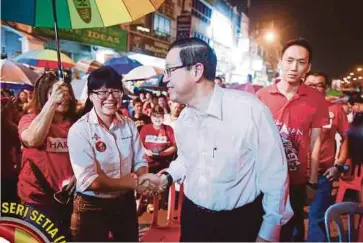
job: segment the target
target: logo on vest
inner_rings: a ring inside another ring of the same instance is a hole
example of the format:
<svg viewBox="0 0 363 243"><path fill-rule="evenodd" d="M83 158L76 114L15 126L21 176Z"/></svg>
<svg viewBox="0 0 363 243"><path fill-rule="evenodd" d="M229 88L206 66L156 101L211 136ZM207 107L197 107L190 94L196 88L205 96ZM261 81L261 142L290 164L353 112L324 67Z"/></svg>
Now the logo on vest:
<svg viewBox="0 0 363 243"><path fill-rule="evenodd" d="M46 151L49 152L56 152L54 153L63 152L69 152L67 144L67 139L65 138L58 138L48 137L47 140L47 147Z"/></svg>
<svg viewBox="0 0 363 243"><path fill-rule="evenodd" d="M95 145L96 146L96 150L100 152L104 152L107 148L106 144L102 141L97 141Z"/></svg>

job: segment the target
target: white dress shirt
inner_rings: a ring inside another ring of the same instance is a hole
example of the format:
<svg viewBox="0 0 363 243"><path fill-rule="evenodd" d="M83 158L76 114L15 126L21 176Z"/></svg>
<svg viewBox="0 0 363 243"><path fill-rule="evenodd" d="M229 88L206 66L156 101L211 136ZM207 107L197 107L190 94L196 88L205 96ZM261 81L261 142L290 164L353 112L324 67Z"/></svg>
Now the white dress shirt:
<svg viewBox="0 0 363 243"><path fill-rule="evenodd" d="M144 158L144 149L134 122L130 119L117 114L110 128L108 129L101 125L94 109L93 109L76 122L70 129L68 136L68 145L70 158L73 170L77 180L76 191L81 192L82 194L104 198L113 198L119 196L123 192L103 192L85 191L96 179L101 171L107 176L113 178L120 178L121 175L137 171L140 167L147 166L147 162Z"/></svg>
<svg viewBox="0 0 363 243"><path fill-rule="evenodd" d="M196 204L211 210L231 210L252 202L263 192L263 207L266 213L258 236L271 241L279 241L279 236L281 225L286 223L293 215L288 196L288 176L286 158L281 139L270 112L267 107L251 94L241 91L223 89L215 85L214 91L207 112L203 114L188 106L184 109L176 122L175 129L175 134L178 150L178 158L172 162L167 171L173 177L174 181L184 181L185 195Z"/></svg>

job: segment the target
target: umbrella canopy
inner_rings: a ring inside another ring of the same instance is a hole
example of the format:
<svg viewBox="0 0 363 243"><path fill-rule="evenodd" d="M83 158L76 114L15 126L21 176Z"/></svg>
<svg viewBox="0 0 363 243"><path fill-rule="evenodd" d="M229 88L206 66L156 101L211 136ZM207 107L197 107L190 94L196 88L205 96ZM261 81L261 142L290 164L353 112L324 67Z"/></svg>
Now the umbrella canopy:
<svg viewBox="0 0 363 243"><path fill-rule="evenodd" d="M163 82L163 75L158 74L160 75L155 75L147 79L135 81L136 80L131 80L129 81L123 80L124 84L124 86L129 92L129 93L137 95L141 92L145 92L146 91L150 92L157 91L167 91L166 83Z"/></svg>
<svg viewBox="0 0 363 243"><path fill-rule="evenodd" d="M119 75L122 75L127 73L131 70L137 67L141 66L143 65L139 62L126 56L122 56L120 57L115 57L110 59L106 61L104 65L112 67Z"/></svg>
<svg viewBox="0 0 363 243"><path fill-rule="evenodd" d="M157 75L163 75L164 71L165 70L156 67L150 66L141 66L133 69L128 73L124 76L123 81L140 80L145 80Z"/></svg>
<svg viewBox="0 0 363 243"><path fill-rule="evenodd" d="M151 77L145 80L139 87L139 88L144 89L157 90L161 91L165 91L167 90L166 83L163 82L163 75L159 74Z"/></svg>
<svg viewBox="0 0 363 243"><path fill-rule="evenodd" d="M4 20L23 23L36 27L54 27L57 46L58 72L58 79L64 79L60 53L59 33L58 28L72 29L104 27L131 22L157 9L166 0L76 0L3 0L1 2L1 19Z"/></svg>
<svg viewBox="0 0 363 243"><path fill-rule="evenodd" d="M123 23L131 22L147 14L156 10L166 0L84 0L80 1L64 0L56 0L56 15L58 22L58 28L69 29L90 28L111 26ZM1 0L1 19L11 21L23 23L36 27L45 27L54 28L53 9L52 0Z"/></svg>
<svg viewBox="0 0 363 243"><path fill-rule="evenodd" d="M18 56L15 60L18 62L27 64L32 66L41 67L52 69L58 68L58 66L57 51L53 50L45 49L39 49L41 50L36 50L30 51ZM62 66L66 68L71 68L76 64L68 56L62 53L61 54Z"/></svg>
<svg viewBox="0 0 363 243"><path fill-rule="evenodd" d="M81 59L76 63L75 68L76 69L83 72L87 73L87 74L103 66L102 65L100 62L99 62L95 60Z"/></svg>
<svg viewBox="0 0 363 243"><path fill-rule="evenodd" d="M0 64L1 72L1 82L7 82L25 84L29 85L33 85L37 79L40 75L29 68L20 63L15 62L8 60L4 59L6 60L1 60Z"/></svg>

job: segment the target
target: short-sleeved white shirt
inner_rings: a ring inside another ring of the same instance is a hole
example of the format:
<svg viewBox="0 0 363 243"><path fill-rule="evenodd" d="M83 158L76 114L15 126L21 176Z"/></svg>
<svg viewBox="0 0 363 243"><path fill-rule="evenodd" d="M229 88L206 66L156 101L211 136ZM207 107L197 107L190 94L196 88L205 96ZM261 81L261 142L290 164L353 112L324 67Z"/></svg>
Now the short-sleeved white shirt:
<svg viewBox="0 0 363 243"><path fill-rule="evenodd" d="M82 194L104 198L113 198L122 194L122 192L105 192L85 191L94 181L101 172L107 176L113 178L120 178L121 175L137 171L140 167L147 166L147 162L144 158L144 148L138 134L137 128L132 120L117 114L109 130L103 125L99 123L98 117L94 109L93 109L77 121L70 129L68 135L68 145L70 158L73 170L77 180L77 185L76 190Z"/></svg>

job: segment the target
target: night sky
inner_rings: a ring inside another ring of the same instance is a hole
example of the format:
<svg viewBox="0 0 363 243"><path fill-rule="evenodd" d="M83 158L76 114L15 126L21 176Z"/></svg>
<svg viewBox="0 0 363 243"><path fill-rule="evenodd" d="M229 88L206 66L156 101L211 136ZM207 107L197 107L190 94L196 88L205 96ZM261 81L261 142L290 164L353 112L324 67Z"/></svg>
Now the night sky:
<svg viewBox="0 0 363 243"><path fill-rule="evenodd" d="M274 20L277 29L283 43L290 39L302 37L308 40L311 44L313 48L313 56L312 69L326 72L333 78L341 77L352 71L358 65L363 66L363 0L251 0L251 7L248 14L251 20ZM246 0L229 0L234 6Z"/></svg>

